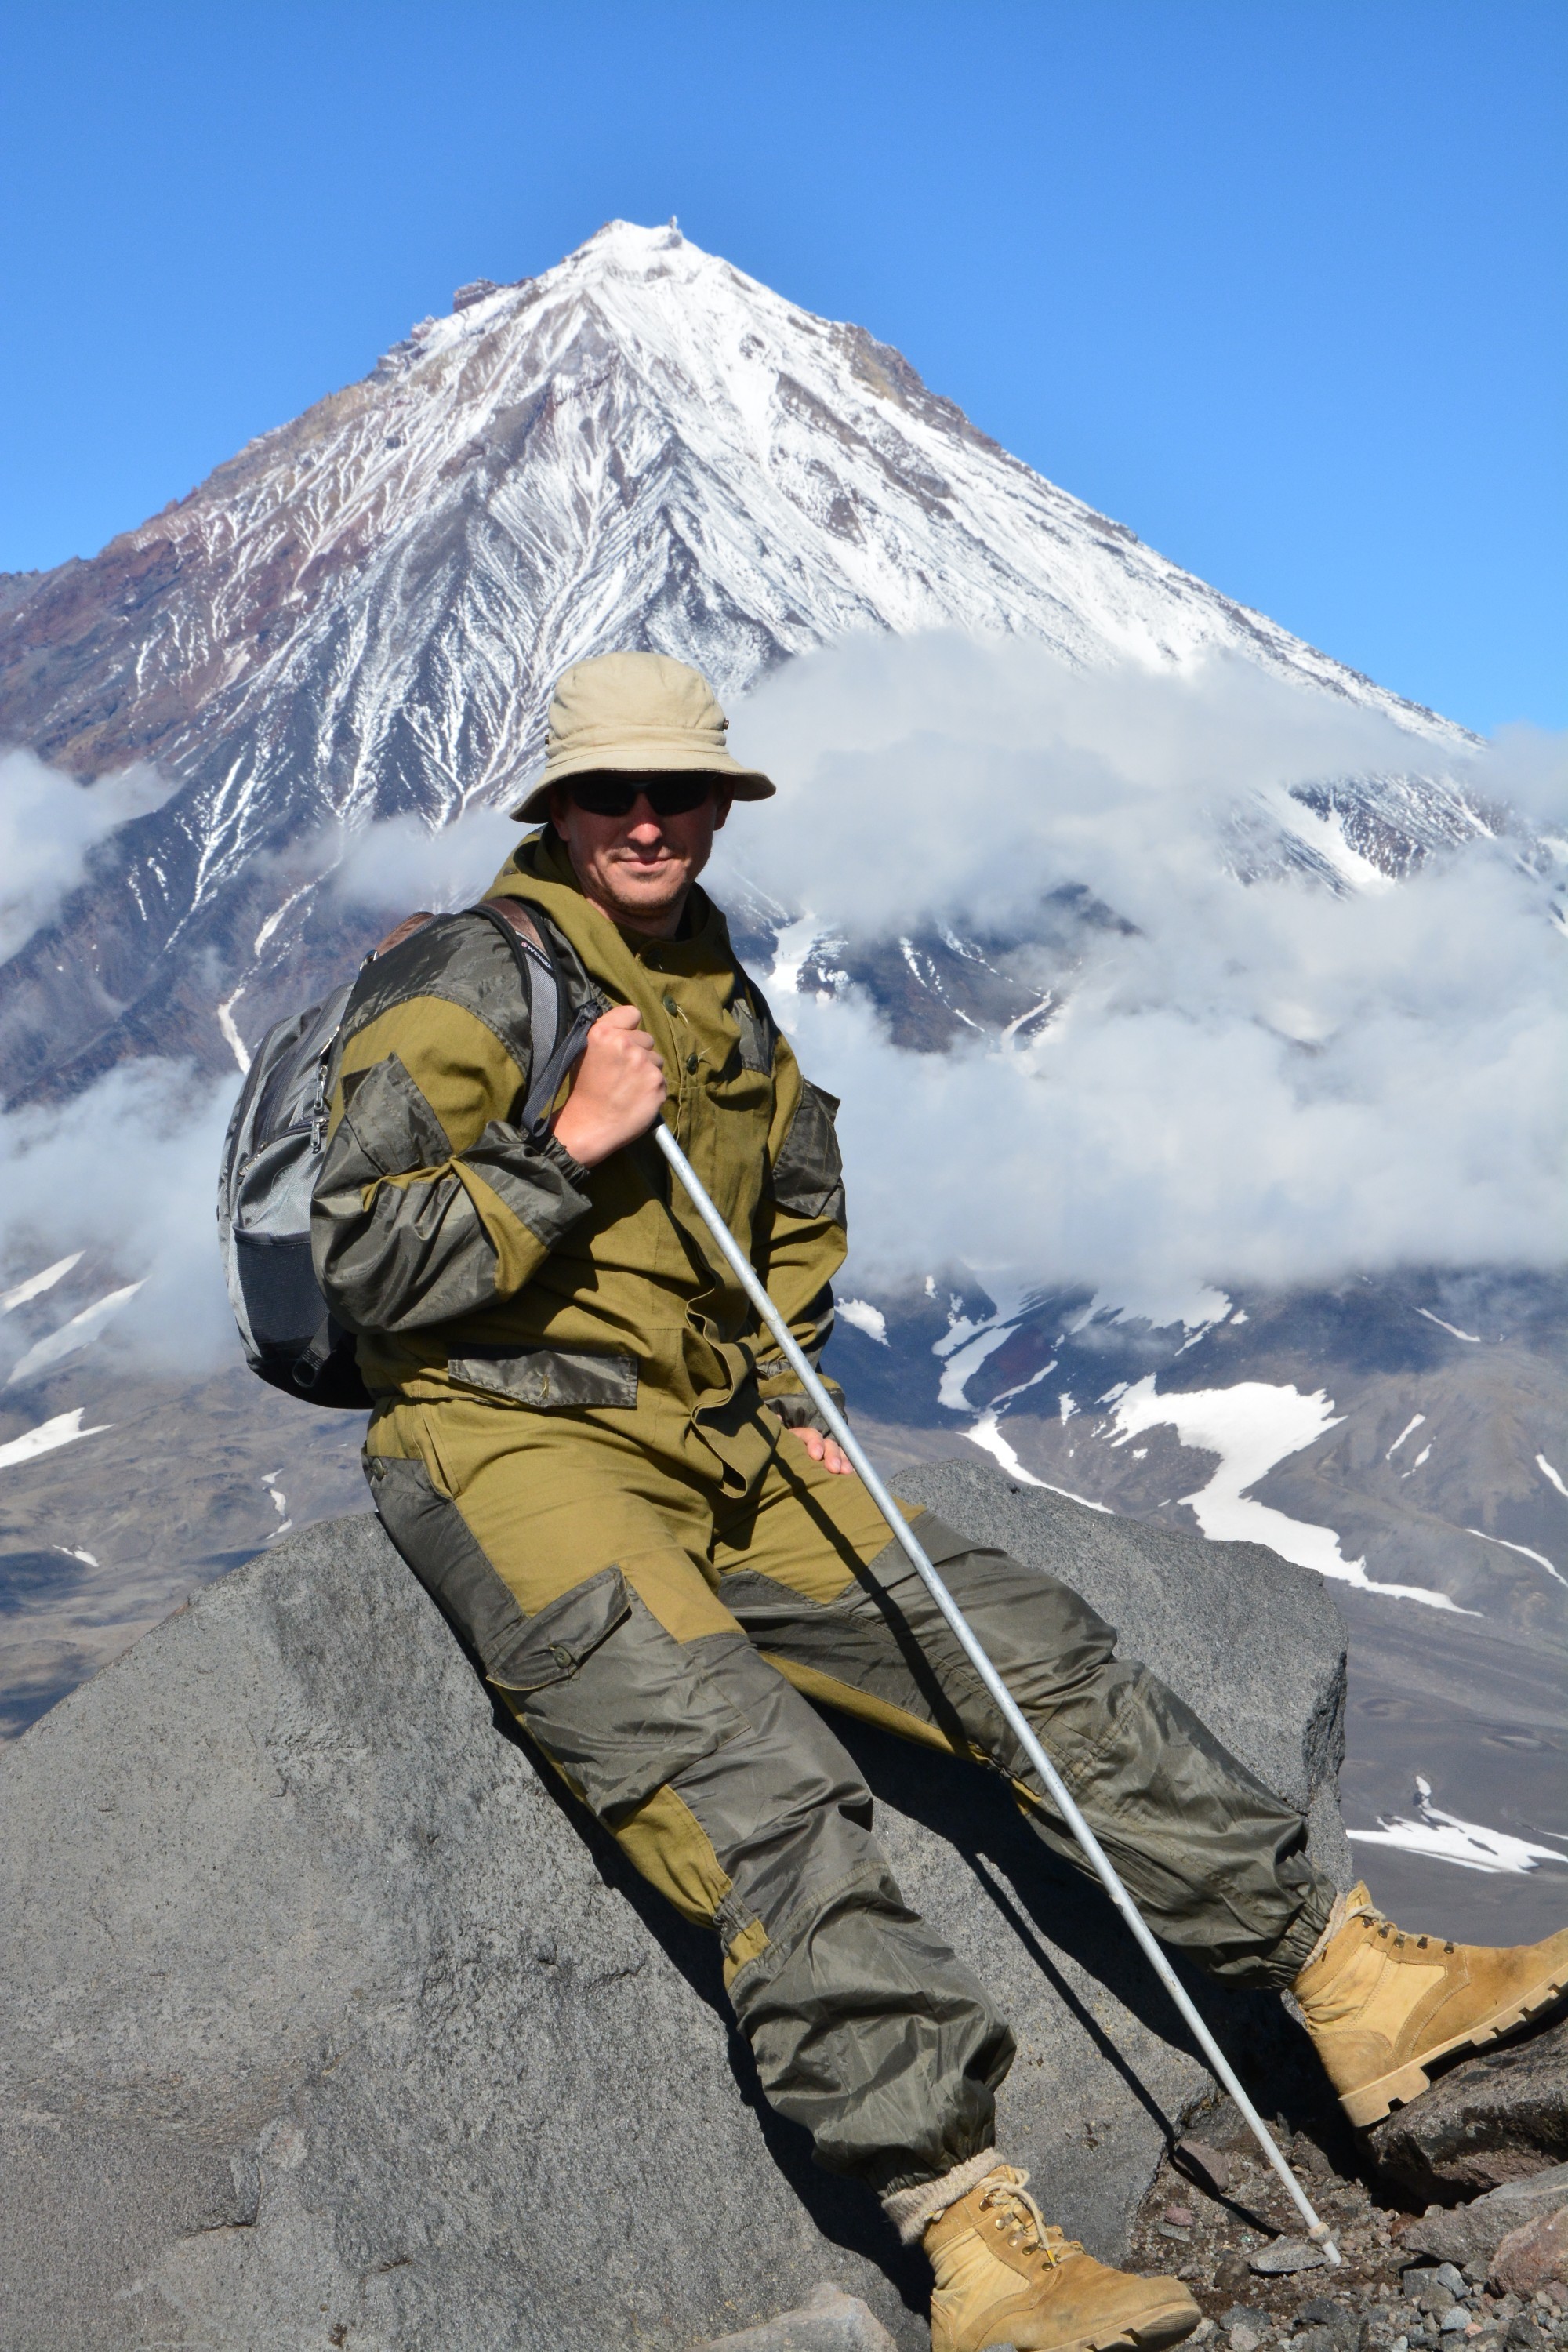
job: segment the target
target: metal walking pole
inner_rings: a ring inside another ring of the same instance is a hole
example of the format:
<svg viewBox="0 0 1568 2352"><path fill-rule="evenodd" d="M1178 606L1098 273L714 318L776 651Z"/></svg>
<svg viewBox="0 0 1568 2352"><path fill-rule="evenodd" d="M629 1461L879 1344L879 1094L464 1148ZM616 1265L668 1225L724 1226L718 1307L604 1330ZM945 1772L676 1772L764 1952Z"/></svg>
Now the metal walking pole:
<svg viewBox="0 0 1568 2352"><path fill-rule="evenodd" d="M1168 1992L1220 2083L1236 2103L1265 2156L1306 2221L1310 2237L1321 2247L1329 2263L1337 2267L1342 2260L1326 2223L1321 2220L1177 1976L1011 1693L803 1351L669 1129L661 1118L651 1132L737 1278L859 1476L1038 1774L1048 1794Z"/></svg>

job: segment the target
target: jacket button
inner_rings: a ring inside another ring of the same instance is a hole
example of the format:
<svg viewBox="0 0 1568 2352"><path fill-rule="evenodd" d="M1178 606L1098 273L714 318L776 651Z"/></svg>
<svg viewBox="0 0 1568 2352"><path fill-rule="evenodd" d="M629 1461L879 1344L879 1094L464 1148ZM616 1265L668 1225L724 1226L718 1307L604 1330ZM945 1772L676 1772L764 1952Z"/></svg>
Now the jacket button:
<svg viewBox="0 0 1568 2352"><path fill-rule="evenodd" d="M693 1074L698 1070L700 1058L696 1050L689 1052L686 1059L685 1066L688 1074Z"/></svg>
<svg viewBox="0 0 1568 2352"><path fill-rule="evenodd" d="M665 1010L673 1016L678 1016L679 1009L676 1000L667 992L662 998L662 1003Z"/></svg>

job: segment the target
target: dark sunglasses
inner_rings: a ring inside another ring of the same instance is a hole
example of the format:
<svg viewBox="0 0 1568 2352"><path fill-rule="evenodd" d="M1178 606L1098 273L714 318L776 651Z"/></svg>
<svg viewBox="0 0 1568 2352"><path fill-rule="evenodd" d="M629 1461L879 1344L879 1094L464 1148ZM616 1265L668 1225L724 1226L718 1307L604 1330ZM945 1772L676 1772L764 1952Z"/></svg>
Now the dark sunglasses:
<svg viewBox="0 0 1568 2352"><path fill-rule="evenodd" d="M620 820L630 814L640 795L646 797L654 814L660 818L689 813L701 806L712 793L713 779L703 772L677 772L662 778L620 777L600 773L573 780L567 789L574 804L583 812Z"/></svg>

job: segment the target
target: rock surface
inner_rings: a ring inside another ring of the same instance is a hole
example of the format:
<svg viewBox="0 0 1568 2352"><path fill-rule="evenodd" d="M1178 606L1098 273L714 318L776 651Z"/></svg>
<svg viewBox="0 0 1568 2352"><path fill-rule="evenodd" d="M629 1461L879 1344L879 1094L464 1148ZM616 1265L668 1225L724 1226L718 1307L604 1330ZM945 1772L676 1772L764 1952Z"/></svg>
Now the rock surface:
<svg viewBox="0 0 1568 2352"><path fill-rule="evenodd" d="M1410 2252L1464 2267L1467 2263L1489 2263L1506 2236L1536 2218L1568 2203L1568 2163L1500 2187L1451 2210L1436 2206L1404 2231L1404 2243Z"/></svg>
<svg viewBox="0 0 1568 2352"><path fill-rule="evenodd" d="M1541 2213L1509 2233L1499 2247L1492 2260L1491 2280L1499 2289L1526 2296L1568 2274L1568 2207L1561 2207L1553 2212Z"/></svg>
<svg viewBox="0 0 1568 2352"><path fill-rule="evenodd" d="M900 2347L924 2344L924 2266L898 2250L872 2200L815 2171L800 2139L762 2108L746 2052L729 2031L712 1943L669 1916L495 1721L482 1685L369 1517L318 1526L225 1579L32 1727L0 1766L1 1934L10 1997L0 2035L8 2191L0 2211L6 2352L128 2352L132 2346L384 2349L675 2347L741 2332L827 2285L861 2298ZM851 1734L903 1887L1005 2000L1021 2044L1002 2106L1002 2143L1069 2232L1114 2257L1170 2131L1207 2088L1162 1994L1098 1893L1043 1852L989 1779L869 1733ZM935 1465L900 1482L946 1517L1068 1577L1258 1773L1312 1811L1316 1848L1342 1879L1349 1874L1332 1797L1343 1686L1342 1630L1319 1579L1251 1546L1218 1545L1090 1512L975 1465ZM1205 1997L1237 2062L1273 2108L1300 2061L1300 2037L1271 1997Z"/></svg>
<svg viewBox="0 0 1568 2352"><path fill-rule="evenodd" d="M1392 2178L1427 2200L1447 2204L1541 2172L1568 2158L1568 2019L1515 2043L1483 2053L1438 2077L1419 2099L1395 2112L1367 2137L1374 2153Z"/></svg>
<svg viewBox="0 0 1568 2352"><path fill-rule="evenodd" d="M1174 2170L1174 2154L1163 2164L1133 2226L1131 2268L1175 2271L1188 2285L1205 2318L1191 2342L1194 2352L1561 2352L1568 2344L1568 2285L1550 2277L1526 2293L1490 2277L1488 2261L1420 2260L1421 2229L1390 2200L1385 2178L1363 2165L1364 2152L1327 2095L1307 2131L1279 2132L1284 2151L1330 2227L1342 2263L1298 2273L1257 2267L1256 2250L1300 2233L1300 2221L1279 2183L1263 2163L1231 2102L1221 2099L1204 2121L1204 2137L1231 2157L1229 2187L1225 2194L1183 2184L1190 2224L1173 2228L1168 2200L1174 2186L1194 2181L1191 2168Z"/></svg>
<svg viewBox="0 0 1568 2352"><path fill-rule="evenodd" d="M863 2302L831 2287L823 2287L803 2306L745 2331L711 2341L699 2352L895 2352L894 2342Z"/></svg>

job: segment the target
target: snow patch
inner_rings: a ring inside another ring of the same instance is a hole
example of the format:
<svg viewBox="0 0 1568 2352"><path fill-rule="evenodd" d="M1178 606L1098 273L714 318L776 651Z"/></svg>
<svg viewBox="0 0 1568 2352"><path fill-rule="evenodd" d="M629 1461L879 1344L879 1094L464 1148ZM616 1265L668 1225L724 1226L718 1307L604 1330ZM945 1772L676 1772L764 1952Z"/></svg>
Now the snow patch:
<svg viewBox="0 0 1568 2352"><path fill-rule="evenodd" d="M1419 1819L1379 1817L1380 1827L1373 1831L1351 1829L1346 1833L1353 1841L1389 1847L1485 1873L1522 1874L1535 1871L1542 1861L1568 1864L1568 1853L1467 1822L1432 1804L1430 1782L1417 1775L1414 1792Z"/></svg>
<svg viewBox="0 0 1568 2352"><path fill-rule="evenodd" d="M1414 1415L1398 1435L1385 1454L1385 1460L1392 1460L1393 1456L1417 1428L1424 1424L1426 1416L1419 1412Z"/></svg>
<svg viewBox="0 0 1568 2352"><path fill-rule="evenodd" d="M823 935L822 924L808 915L787 925L776 934L773 961L767 983L773 991L795 995L799 993L800 974L806 961Z"/></svg>
<svg viewBox="0 0 1568 2352"><path fill-rule="evenodd" d="M1542 1454L1538 1453L1535 1458L1536 1465L1543 1475L1564 1498L1568 1500L1568 1487L1560 1475Z"/></svg>
<svg viewBox="0 0 1568 2352"><path fill-rule="evenodd" d="M968 1440L990 1454L1009 1475L1032 1486L1054 1493L1092 1510L1110 1516L1109 1507L1045 1481L1027 1470L1021 1463L1014 1448L1000 1433L998 1412L993 1409L981 1415L973 1426L963 1433Z"/></svg>
<svg viewBox="0 0 1568 2352"><path fill-rule="evenodd" d="M232 1052L242 1076L248 1075L251 1065L251 1058L234 1021L231 1008L244 992L244 982L216 1007L216 1019L220 1031Z"/></svg>
<svg viewBox="0 0 1568 2352"><path fill-rule="evenodd" d="M1266 1545L1289 1560L1367 1591L1464 1614L1447 1595L1428 1589L1377 1582L1367 1577L1364 1559L1345 1560L1337 1533L1331 1528L1300 1521L1249 1497L1247 1493L1275 1465L1307 1447L1342 1420L1323 1391L1302 1396L1294 1387L1246 1381L1230 1388L1157 1395L1152 1373L1136 1384L1118 1403L1114 1418L1119 1445L1157 1425L1173 1424L1183 1444L1220 1457L1206 1486L1179 1499L1192 1508L1204 1534L1211 1539L1252 1541Z"/></svg>
<svg viewBox="0 0 1568 2352"><path fill-rule="evenodd" d="M79 1263L84 1252L77 1251L62 1258L0 1295L0 1313L6 1312L49 1290Z"/></svg>
<svg viewBox="0 0 1568 2352"><path fill-rule="evenodd" d="M1568 1579L1544 1556L1522 1545L1500 1538L1472 1528L1467 1528L1466 1532L1479 1539L1520 1554L1542 1568L1559 1582L1568 1585Z"/></svg>
<svg viewBox="0 0 1568 2352"><path fill-rule="evenodd" d="M94 1341L104 1326L144 1286L140 1280L104 1296L26 1351L9 1374L5 1384L8 1387L28 1379Z"/></svg>
<svg viewBox="0 0 1568 2352"><path fill-rule="evenodd" d="M889 1346L885 1314L870 1303L858 1298L837 1300L836 1309L837 1316L877 1343Z"/></svg>
<svg viewBox="0 0 1568 2352"><path fill-rule="evenodd" d="M1469 1334L1424 1308L1418 1307L1415 1311L1456 1339L1470 1344L1482 1344L1480 1335Z"/></svg>
<svg viewBox="0 0 1568 2352"><path fill-rule="evenodd" d="M48 1421L0 1445L0 1468L17 1465L81 1438L102 1433L113 1425L102 1424L82 1428L81 1423L85 1407L79 1407Z"/></svg>
<svg viewBox="0 0 1568 2352"><path fill-rule="evenodd" d="M959 1412L969 1410L965 1391L967 1383L988 1356L1000 1347L1017 1327L1006 1321L990 1328L985 1328L949 1355L939 1386L938 1402L949 1411ZM938 1342L934 1352L947 1353L952 1344L951 1334L948 1342ZM973 1327L954 1327L958 1333Z"/></svg>

